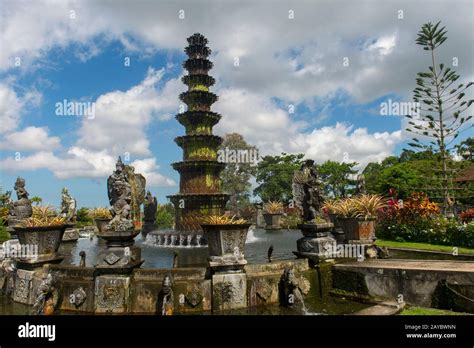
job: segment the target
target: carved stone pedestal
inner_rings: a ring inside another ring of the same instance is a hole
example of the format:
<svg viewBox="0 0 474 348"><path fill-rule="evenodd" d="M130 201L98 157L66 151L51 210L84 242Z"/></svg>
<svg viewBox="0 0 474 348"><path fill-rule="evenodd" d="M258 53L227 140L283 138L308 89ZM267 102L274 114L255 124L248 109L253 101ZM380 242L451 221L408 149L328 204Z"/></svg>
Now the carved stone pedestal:
<svg viewBox="0 0 474 348"><path fill-rule="evenodd" d="M217 273L212 276L212 290L213 294L212 299L212 307L214 311L239 309L247 307L247 278L245 273Z"/></svg>
<svg viewBox="0 0 474 348"><path fill-rule="evenodd" d="M98 262L96 269L103 274L130 274L134 268L140 267L144 260L141 259L141 248L134 245L134 238L141 232L137 230L130 230L126 231L107 231L101 232L97 235L106 241L106 245L103 246L99 252L98 257Z"/></svg>
<svg viewBox="0 0 474 348"><path fill-rule="evenodd" d="M222 225L202 224L204 235L208 242L209 254L209 266L212 276L212 308L216 311L237 309L247 307L247 278L243 268L247 263L244 256L245 241L250 224L234 224Z"/></svg>
<svg viewBox="0 0 474 348"><path fill-rule="evenodd" d="M293 252L298 258L307 258L316 263L320 262L321 260L333 258L333 253L337 244L335 239L329 236L329 231L335 226L331 223L325 223L323 224L302 224L298 225L304 236L304 237L297 240L297 251Z"/></svg>
<svg viewBox="0 0 474 348"><path fill-rule="evenodd" d="M26 270L18 269L16 273L15 280L15 285L13 293L13 300L20 303L32 305L34 300L32 292L33 286L33 280L35 272Z"/></svg>
<svg viewBox="0 0 474 348"><path fill-rule="evenodd" d="M64 233L62 240L62 242L74 242L78 240L80 235L79 234L79 230L75 228L67 228Z"/></svg>

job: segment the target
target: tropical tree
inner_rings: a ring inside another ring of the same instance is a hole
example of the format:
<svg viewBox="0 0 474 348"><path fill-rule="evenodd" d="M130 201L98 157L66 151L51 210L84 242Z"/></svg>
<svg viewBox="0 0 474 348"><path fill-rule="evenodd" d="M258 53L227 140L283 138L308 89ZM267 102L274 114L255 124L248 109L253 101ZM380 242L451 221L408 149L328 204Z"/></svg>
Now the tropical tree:
<svg viewBox="0 0 474 348"><path fill-rule="evenodd" d="M42 203L43 199L41 197L35 196L31 198L30 201L36 205L40 205Z"/></svg>
<svg viewBox="0 0 474 348"><path fill-rule="evenodd" d="M350 163L342 162L341 163L328 160L322 164L317 166L318 172L323 183L324 194L337 198L345 197L352 192L357 182L353 179L358 170L352 168L358 164L355 162Z"/></svg>
<svg viewBox="0 0 474 348"><path fill-rule="evenodd" d="M248 144L240 134L237 133L225 134L224 140L218 152L225 158L226 165L225 169L221 172L221 177L223 190L230 195L228 206L229 209L235 212L244 207L250 204L249 198L251 194L251 178L255 176L257 168L256 165L258 151L256 147Z"/></svg>
<svg viewBox="0 0 474 348"><path fill-rule="evenodd" d="M174 207L172 203L167 203L165 204L158 204L157 209L156 215L156 219L155 223L157 227L163 229L168 228L172 228L174 224Z"/></svg>
<svg viewBox="0 0 474 348"><path fill-rule="evenodd" d="M76 220L77 222L78 227L93 225L94 225L94 220L91 216L90 211L90 209L86 207L81 207L81 208L77 210Z"/></svg>
<svg viewBox="0 0 474 348"><path fill-rule="evenodd" d="M294 171L300 169L304 155L305 154L289 154L283 153L279 156L264 156L258 164L256 178L258 186L254 189L254 194L258 195L263 201L277 201L288 202L292 196L292 183Z"/></svg>
<svg viewBox="0 0 474 348"><path fill-rule="evenodd" d="M413 132L417 136L422 138L414 137L410 145L417 148L426 149L431 147L439 153L442 165L442 180L443 212L446 213L449 205L449 182L448 173L449 147L462 131L472 127L469 121L473 116L464 116L463 112L468 109L474 100L465 100L466 90L473 85L473 81L466 84L462 83L456 86L456 82L461 77L453 69L442 64L437 65L435 53L436 49L447 40L447 31L445 27L441 27L439 22L433 25L431 22L423 25L417 36L416 43L430 53L431 63L427 72L421 72L417 74L413 100L420 105L412 109L416 114L405 116L410 119L407 131Z"/></svg>
<svg viewBox="0 0 474 348"><path fill-rule="evenodd" d="M463 141L459 144L455 146L457 153L462 159L474 162L474 138L470 137Z"/></svg>

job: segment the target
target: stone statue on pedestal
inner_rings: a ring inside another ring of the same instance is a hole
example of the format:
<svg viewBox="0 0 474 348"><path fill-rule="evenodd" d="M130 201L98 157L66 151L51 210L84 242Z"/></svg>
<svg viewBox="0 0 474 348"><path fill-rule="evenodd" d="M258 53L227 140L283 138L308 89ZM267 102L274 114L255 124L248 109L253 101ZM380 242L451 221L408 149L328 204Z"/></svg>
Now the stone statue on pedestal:
<svg viewBox="0 0 474 348"><path fill-rule="evenodd" d="M65 186L62 190L61 212L60 215L63 217L65 217L67 222L75 222L76 218L76 200L69 194L68 190Z"/></svg>
<svg viewBox="0 0 474 348"><path fill-rule="evenodd" d="M132 225L141 223L140 206L143 202L145 197L145 189L146 181L143 175L134 172L134 167L124 164L119 156L118 160L116 164L116 169L113 174L109 176L107 183L109 201L112 206L115 213L114 216L118 215L125 217L131 221ZM118 217L114 222L118 222Z"/></svg>
<svg viewBox="0 0 474 348"><path fill-rule="evenodd" d="M37 315L49 315L53 314L57 307L59 302L59 295L57 290L53 284L53 278L50 272L43 276L43 279L36 291L36 299L33 305L32 314Z"/></svg>
<svg viewBox="0 0 474 348"><path fill-rule="evenodd" d="M162 287L160 292L158 296L157 305L157 313L164 316L173 314L174 304L174 295L172 287L172 280L169 275L165 275L162 283Z"/></svg>
<svg viewBox="0 0 474 348"><path fill-rule="evenodd" d="M116 164L116 169L112 175L110 175L107 181L109 201L112 206L111 212L113 217L107 226L107 230L124 231L135 229L131 219L131 208L130 204L132 200L131 188L125 172L125 166L119 156L119 158Z"/></svg>
<svg viewBox="0 0 474 348"><path fill-rule="evenodd" d="M356 183L356 194L366 194L367 192L366 187L365 178L364 174L360 174L357 176Z"/></svg>
<svg viewBox="0 0 474 348"><path fill-rule="evenodd" d="M145 224L154 225L156 219L157 205L158 205L156 197L153 197L150 191L147 191L147 193L145 197L144 208L144 218Z"/></svg>
<svg viewBox="0 0 474 348"><path fill-rule="evenodd" d="M335 244L335 239L328 233L333 230L334 225L325 219L321 209L324 200L321 196L321 185L313 160L306 160L302 165L299 171L295 171L293 181L293 198L297 206L302 209L302 215L303 223L296 226L302 231L303 237L297 240L297 251L293 253L298 257L308 258L312 263L316 263L323 259L327 258L327 250Z"/></svg>
<svg viewBox="0 0 474 348"><path fill-rule="evenodd" d="M320 188L321 184L318 178L318 175L314 166L314 160L306 160L302 165L299 171L295 171L293 179L292 190L293 188L293 198L297 206L302 209L302 215L304 223L311 223L318 216L322 215L320 211L323 201L323 200L320 194Z"/></svg>
<svg viewBox="0 0 474 348"><path fill-rule="evenodd" d="M32 216L32 207L31 202L28 197L29 195L25 188L25 181L22 177L18 177L15 183L14 189L16 192L18 201L13 202L12 208L9 212L8 221L9 226L13 226L18 224L22 220L28 218Z"/></svg>

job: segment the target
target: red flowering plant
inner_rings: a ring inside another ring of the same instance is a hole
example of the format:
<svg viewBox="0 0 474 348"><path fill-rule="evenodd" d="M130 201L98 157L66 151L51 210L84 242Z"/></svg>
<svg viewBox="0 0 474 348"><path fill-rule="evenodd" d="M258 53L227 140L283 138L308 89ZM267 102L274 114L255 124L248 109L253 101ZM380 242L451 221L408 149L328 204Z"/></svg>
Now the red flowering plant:
<svg viewBox="0 0 474 348"><path fill-rule="evenodd" d="M440 209L437 203L431 202L426 194L422 192L413 192L406 201L398 200L395 192L392 188L389 192L390 197L388 201L388 206L381 211L381 219L394 219L400 222L408 222L424 218L434 217L439 215Z"/></svg>
<svg viewBox="0 0 474 348"><path fill-rule="evenodd" d="M284 208L283 215L281 219L281 225L286 228L289 229L296 229L298 224L302 223L302 213L301 209L295 206L290 206L286 207L286 205Z"/></svg>
<svg viewBox="0 0 474 348"><path fill-rule="evenodd" d="M473 208L466 210L460 213L459 216L459 217L463 223L468 223L472 221L474 221L474 208Z"/></svg>
<svg viewBox="0 0 474 348"><path fill-rule="evenodd" d="M434 228L439 229L442 227L435 225L439 219L440 209L437 203L431 202L426 194L422 192L413 192L407 200L403 201L398 199L395 190L389 191L390 197L388 201L388 206L379 213L379 223L377 227L377 236L391 240L408 241L425 241L425 234L431 233Z"/></svg>

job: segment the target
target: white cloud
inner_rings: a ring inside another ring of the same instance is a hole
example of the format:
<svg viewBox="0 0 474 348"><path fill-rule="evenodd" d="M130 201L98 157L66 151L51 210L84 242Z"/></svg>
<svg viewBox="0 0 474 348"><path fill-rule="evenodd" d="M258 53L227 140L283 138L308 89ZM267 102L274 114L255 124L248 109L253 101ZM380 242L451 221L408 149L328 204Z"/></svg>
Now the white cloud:
<svg viewBox="0 0 474 348"><path fill-rule="evenodd" d="M78 132L79 139L76 145L94 150L108 149L111 154L118 155L128 152L132 157L152 155L149 149L149 143L145 130L152 120L154 115L161 119L166 119L172 111L178 110L178 94L182 88L178 83L177 79L168 80L161 90L157 90L157 84L163 79L164 69L156 70L150 68L146 76L142 82L126 91L115 91L104 94L97 98L95 105L95 118L83 118L82 125Z"/></svg>
<svg viewBox="0 0 474 348"><path fill-rule="evenodd" d="M249 92L242 89L236 89L227 88L218 91L219 96L219 100L214 109L224 115L219 124L215 127L215 131L219 134L237 132L243 135L250 142L255 145L264 153L278 153L287 150L288 140L288 136L295 136L297 133L305 124L294 120L291 120L288 113L279 108L270 100L264 96Z"/></svg>
<svg viewBox="0 0 474 348"><path fill-rule="evenodd" d="M0 134L4 134L13 130L17 128L20 118L20 113L22 105L23 104L18 97L13 89L4 84L0 84L0 119L1 125L0 130Z"/></svg>
<svg viewBox="0 0 474 348"><path fill-rule="evenodd" d="M238 131L265 153L303 152L319 161L329 158L338 160L346 151L350 159L363 163L388 155L403 138L402 132L370 133L365 129L342 124L311 130L306 129L307 124L297 121L274 103L272 97L291 103L311 103L315 97L326 97L342 90L358 102L368 102L392 92L408 99L414 86L416 72L426 69L431 60L415 42L416 34L424 22L441 19L447 27L449 39L439 50L439 61L449 63L455 55L461 63L456 69L464 79L472 79L474 37L464 33L474 20L473 1L441 2L400 0L380 6L373 6L373 1L313 2L278 2L271 5L250 1L228 2L218 5L210 0L204 7L200 2L179 1L167 3L149 2L118 3L113 6L107 1L85 1L70 1L7 2L0 10L4 21L0 39L3 44L0 53L0 70L12 69L15 57L22 57L22 69L44 62L52 48L68 48L72 43L80 60L84 61L101 52L95 40L119 40L127 50L134 50L146 55L157 50L182 50L186 37L198 30L206 35L214 52L215 69L211 73L218 78L217 92L221 97L215 108L225 116L217 128L218 133ZM155 116L165 120L175 113L179 104L177 96L183 87L178 79L169 80L160 91L156 86L163 80L163 70L150 70L142 83L126 91L112 91L97 98L95 120L84 119L79 130L79 139L62 163L51 157L55 173L66 176L81 172L68 159L79 159L84 168L84 175L102 175L118 153L129 152L133 158L151 156L145 130ZM10 106L0 112L8 131L15 131L23 101L9 90L2 90L0 85L0 101L6 100ZM152 158L143 168L157 174ZM179 9L185 9L186 20L178 20ZM399 9L404 9L405 19L397 19ZM288 19L289 8L295 11L295 19ZM344 57L349 58L349 67L342 64ZM239 58L239 67L234 66L234 58ZM75 20L70 18L71 10L75 10ZM100 162L106 156L107 164ZM160 181L159 176L150 181Z"/></svg>
<svg viewBox="0 0 474 348"><path fill-rule="evenodd" d="M3 170L14 172L24 170L28 171L42 169L47 169L52 171L55 176L61 179L65 179L77 177L87 177L92 178L101 177L105 177L111 174L115 168L116 158L109 155L106 150L98 152L90 151L77 147L70 148L65 156L58 156L50 151L40 151L28 156L23 157L16 161L12 156L1 161L0 164ZM131 165L135 166L135 172L143 174L147 180L147 186L176 186L174 181L163 176L156 171L159 169L155 158L146 158L146 159L134 161Z"/></svg>
<svg viewBox="0 0 474 348"><path fill-rule="evenodd" d="M158 173L159 167L156 163L156 158L147 158L142 160L136 160L131 163L132 167L133 165L136 173L141 173L146 178L147 182L147 186L163 186L168 187L177 186L175 181L164 176Z"/></svg>
<svg viewBox="0 0 474 348"><path fill-rule="evenodd" d="M383 36L379 38L373 43L368 46L367 50L378 51L382 55L387 55L391 53L396 45L396 36L395 34L393 35Z"/></svg>
<svg viewBox="0 0 474 348"><path fill-rule="evenodd" d="M343 89L347 91L358 101L369 101L388 93L411 94L416 72L426 68L430 61L422 49L415 44L416 35L423 23L440 19L447 26L449 39L439 51L439 60L449 63L454 55L462 62L456 69L465 78L472 77L473 65L472 52L469 48L474 45L474 36L464 34L474 20L473 1L457 1L455 7L448 1L441 2L400 0L376 7L371 0L332 2L281 1L271 4L246 1L218 3L209 0L204 7L200 2L179 1L167 3L151 2L120 2L111 6L109 1L7 1L3 9L4 27L0 37L3 47L0 54L0 70L12 68L15 57L22 57L26 62L43 60L52 48L65 48L72 43L80 59L85 60L97 54L100 49L93 41L119 40L125 49L147 54L163 49L182 50L187 36L198 30L209 37L216 64L215 73L225 85L246 89L250 92L283 99L287 101L299 102ZM349 67L344 67L341 62L345 56L351 61ZM185 20L178 19L178 10L185 10ZM288 19L288 9L294 10L294 19ZM234 58L240 58L239 68L234 66ZM400 9L404 10L404 19L398 19ZM360 43L369 39L371 44L361 47ZM75 19L70 18L71 10L75 10ZM281 54L296 49L296 54Z"/></svg>
<svg viewBox="0 0 474 348"><path fill-rule="evenodd" d="M133 158L147 157L148 158L135 160L138 169L142 169L151 186L175 186L176 182L158 173L159 167L156 163L156 159L151 157L146 131L147 127L154 118L162 120L168 119L173 111L178 110L178 95L183 85L176 79L170 79L161 88L157 86L164 76L164 69L156 70L150 68L142 82L126 91L113 91L99 96L96 101L94 118L83 117L78 133L78 141L64 153L55 153L60 147L60 137L49 137L47 128L31 126L15 132L25 107L34 100L32 92L20 99L12 89L0 86L0 98L6 102L1 105L12 105L2 111L2 120L10 121L0 145L0 149L38 151L28 156L23 156L18 160L12 157L6 158L0 162L2 169L9 171L24 170L48 169L58 178L90 177L91 178L108 176L114 169L117 156L127 153Z"/></svg>
<svg viewBox="0 0 474 348"><path fill-rule="evenodd" d="M0 142L0 149L8 149L18 151L38 151L43 150L50 151L60 147L60 138L55 136L51 137L49 136L47 127L27 127L20 131L10 133L5 135L3 141Z"/></svg>
<svg viewBox="0 0 474 348"><path fill-rule="evenodd" d="M262 96L257 96L242 90L225 89L220 91L221 96L216 106L216 110L224 115L221 121L216 128L216 132L221 135L236 131L243 135L246 141L258 147L261 155L272 154L278 154L282 152L293 153L302 153L320 163L327 160L340 161L354 161L359 163L358 169L363 169L367 163L384 159L392 153L396 145L404 140L402 131L369 133L366 128L358 128L342 123L313 130L309 132L304 131L305 123L292 120L289 114L276 106L273 102Z"/></svg>
<svg viewBox="0 0 474 348"><path fill-rule="evenodd" d="M342 162L355 162L359 163L358 169L362 169L370 162L377 162L382 160L388 156L393 152L395 146L403 140L402 131L369 133L366 128L355 128L338 122L334 127L324 127L320 129L315 129L311 133L300 135L300 139L297 146L303 150L308 158L312 158L319 162L323 162L327 160Z"/></svg>

